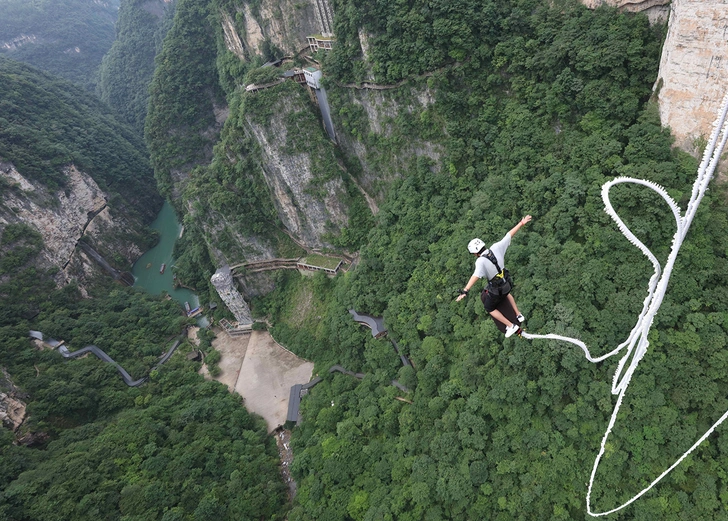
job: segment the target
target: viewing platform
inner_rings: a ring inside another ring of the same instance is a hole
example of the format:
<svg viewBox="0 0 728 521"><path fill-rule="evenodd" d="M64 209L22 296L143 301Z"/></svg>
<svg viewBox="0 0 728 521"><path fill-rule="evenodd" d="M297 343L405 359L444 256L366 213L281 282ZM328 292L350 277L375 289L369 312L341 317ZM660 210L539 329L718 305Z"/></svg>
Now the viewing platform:
<svg viewBox="0 0 728 521"><path fill-rule="evenodd" d="M309 48L312 52L316 52L320 50L332 50L335 43L336 39L333 35L313 35L307 37Z"/></svg>
<svg viewBox="0 0 728 521"><path fill-rule="evenodd" d="M244 269L246 273L255 273L283 269L296 269L302 272L322 271L330 275L335 275L341 271L346 271L349 267L348 263L342 258L316 254L312 254L304 257L293 259L283 259L279 258L245 263L241 263L230 266L230 270Z"/></svg>

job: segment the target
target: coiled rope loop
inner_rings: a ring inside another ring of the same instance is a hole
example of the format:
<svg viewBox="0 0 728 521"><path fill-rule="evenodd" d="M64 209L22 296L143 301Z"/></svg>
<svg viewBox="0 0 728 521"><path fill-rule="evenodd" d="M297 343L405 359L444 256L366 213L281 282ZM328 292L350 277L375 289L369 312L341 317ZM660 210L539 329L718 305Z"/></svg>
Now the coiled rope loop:
<svg viewBox="0 0 728 521"><path fill-rule="evenodd" d="M602 186L602 196L605 206L605 210L616 223L619 229L631 243L640 249L653 265L654 272L648 283L648 292L636 323L626 340L610 352L600 356L593 356L582 340L554 334L539 335L523 332L521 337L532 340L547 339L569 342L580 347L588 361L595 363L606 359L627 348L619 362L613 378L611 392L618 397L591 472L586 499L587 512L594 517L605 516L618 511L634 502L657 484L689 455L696 448L728 417L728 411L717 421L677 460L648 486L622 505L604 512L593 512L590 501L593 485L598 466L604 453L607 440L613 428L627 388L639 363L645 355L649 346L648 335L656 315L663 301L676 258L699 205L707 189L728 138L728 124L726 117L728 110L728 94L726 96L714 125L710 140L703 155L685 214L681 215L680 208L663 187L646 180L622 177L611 180ZM615 211L609 198L609 191L613 185L631 183L645 186L657 192L668 204L676 221L676 228L670 253L663 270L654 255L629 229Z"/></svg>

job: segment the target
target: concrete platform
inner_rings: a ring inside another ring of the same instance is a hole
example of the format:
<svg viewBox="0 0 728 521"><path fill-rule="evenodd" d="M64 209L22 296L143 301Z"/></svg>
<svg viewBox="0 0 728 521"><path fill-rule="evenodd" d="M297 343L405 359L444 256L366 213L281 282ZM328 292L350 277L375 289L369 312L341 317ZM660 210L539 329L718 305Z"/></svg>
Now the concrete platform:
<svg viewBox="0 0 728 521"><path fill-rule="evenodd" d="M253 331L250 336L234 390L243 397L247 409L260 415L265 419L270 433L286 421L291 386L310 381L313 372L314 364L304 360L277 344L267 331Z"/></svg>

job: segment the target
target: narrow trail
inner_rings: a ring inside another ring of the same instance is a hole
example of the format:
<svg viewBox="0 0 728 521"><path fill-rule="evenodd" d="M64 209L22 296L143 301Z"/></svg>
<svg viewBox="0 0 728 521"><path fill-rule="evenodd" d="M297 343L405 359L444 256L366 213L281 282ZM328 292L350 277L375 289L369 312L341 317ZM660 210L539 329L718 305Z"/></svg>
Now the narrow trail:
<svg viewBox="0 0 728 521"><path fill-rule="evenodd" d="M29 336L33 338L53 344L58 345L58 352L65 358L75 358L87 353L92 353L103 361L112 364L120 374L126 385L130 387L137 387L148 380L148 376L134 380L126 370L118 363L101 349L94 345L90 345L75 351L70 352L67 347L50 338L44 339L43 334L37 331L31 331ZM169 360L169 359L181 343L181 340L176 340L167 352L162 355L157 363L150 371L150 373Z"/></svg>
<svg viewBox="0 0 728 521"><path fill-rule="evenodd" d="M605 516L621 510L641 497L656 485L704 441L728 416L728 410L675 462L646 487L629 500L614 509L602 512L592 510L591 495L598 466L605 452L605 446L615 424L624 397L632 377L649 346L648 335L665 296L668 284L677 256L701 201L713 176L728 137L728 94L724 99L709 142L704 153L692 190L691 197L683 216L680 208L663 187L646 180L622 177L611 180L602 186L602 196L605 206L605 210L616 223L619 229L631 243L640 249L653 265L654 272L648 283L648 291L636 323L627 339L610 352L600 356L592 355L585 343L577 339L554 334L539 335L523 332L522 337L531 340L549 339L571 343L582 349L587 360L593 363L597 363L626 350L619 362L613 378L611 392L618 397L591 472L586 499L587 512L594 517ZM638 184L654 190L666 201L676 222L671 251L663 269L655 256L629 229L615 211L609 198L609 192L612 186L625 183Z"/></svg>

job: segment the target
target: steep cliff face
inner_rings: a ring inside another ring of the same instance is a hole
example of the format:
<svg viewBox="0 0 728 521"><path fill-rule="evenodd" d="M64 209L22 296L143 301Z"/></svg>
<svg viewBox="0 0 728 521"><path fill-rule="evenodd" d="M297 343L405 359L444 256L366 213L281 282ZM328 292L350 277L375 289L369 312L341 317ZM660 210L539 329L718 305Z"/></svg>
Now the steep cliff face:
<svg viewBox="0 0 728 521"><path fill-rule="evenodd" d="M16 432L23 423L26 417L26 405L27 395L16 387L5 368L0 368L0 421L4 427Z"/></svg>
<svg viewBox="0 0 728 521"><path fill-rule="evenodd" d="M278 0L263 0L254 8L246 2L233 13L222 12L222 24L228 49L241 58L250 58L256 55L267 55L271 45L283 52L284 55L296 55L301 49L308 48L306 36L324 32L317 17L315 3L311 0L306 1ZM238 28L233 24L233 19L240 20Z"/></svg>
<svg viewBox="0 0 728 521"><path fill-rule="evenodd" d="M718 110L728 90L725 80L728 67L728 2L713 0L582 0L583 5L592 8L607 4L631 12L645 12L653 23L668 21L668 31L663 47L657 80L654 90L658 100L662 124L671 128L677 146L688 152L696 155L700 153L702 144L709 136Z"/></svg>
<svg viewBox="0 0 728 521"><path fill-rule="evenodd" d="M12 164L2 163L0 167L0 179L10 188L3 191L0 201L0 227L13 223L23 222L37 229L43 237L44 247L40 255L40 263L44 268L56 267L60 270L56 276L56 284L63 285L75 278L81 285L97 272L96 264L83 253L75 248L79 240L85 234L97 249L109 256L121 256L117 259L131 264L142 252L140 246L133 240L128 231L142 227L142 223L121 216L119 212L112 216L108 206L108 197L91 177L72 166L65 168L66 187L54 192L39 184L28 179L18 172ZM113 263L114 259L107 259Z"/></svg>
<svg viewBox="0 0 728 521"><path fill-rule="evenodd" d="M326 135L307 87L289 81L256 93L239 93L235 95L212 162L208 167L197 169L190 178L183 195L190 220L201 226L211 256L216 264L236 264L279 257L297 256L308 250L331 247L333 240L348 225L352 196L345 172L338 162L334 145Z"/></svg>
<svg viewBox="0 0 728 521"><path fill-rule="evenodd" d="M129 0L122 3L116 25L116 38L102 62L99 72L98 91L102 100L110 105L127 122L143 134L144 124L149 97L148 90L154 71L154 58L160 49L164 34L168 28L170 16L174 9L174 0Z"/></svg>
<svg viewBox="0 0 728 521"><path fill-rule="evenodd" d="M323 236L327 233L338 233L348 222L347 211L343 203L347 194L341 178L323 179L318 173L314 157L309 153L292 151L288 142L289 130L284 122L287 116L297 109L292 105L288 105L271 119L268 126L264 126L249 120L250 128L261 148L263 159L262 167L266 175L266 180L279 216L284 226L300 240L311 248L320 248L329 245ZM322 129L314 127L307 130L320 133Z"/></svg>
<svg viewBox="0 0 728 521"><path fill-rule="evenodd" d="M661 58L659 73L655 89L658 96L662 125L670 126L676 139L676 145L691 153L700 153L700 143L709 137L716 114L728 89L726 78L728 71L728 3L712 1L688 0L672 0L668 31Z"/></svg>
<svg viewBox="0 0 728 521"><path fill-rule="evenodd" d="M239 226L234 219L229 217L223 212L208 210L202 223L207 239L207 246L211 257L216 266L229 265L234 265L241 262L251 262L275 258L277 254L275 244L267 238L254 234L241 232ZM188 212L194 219L201 218L201 213L195 208L195 204L190 202L188 206Z"/></svg>
<svg viewBox="0 0 728 521"><path fill-rule="evenodd" d="M581 0L582 4L589 8L593 9L602 5L606 5L619 8L620 10L630 12L644 12L648 17L652 23L663 22L667 19L670 7L670 0Z"/></svg>

